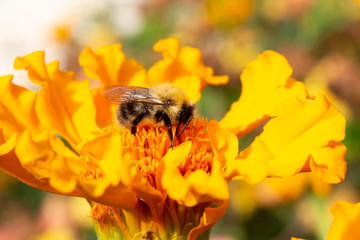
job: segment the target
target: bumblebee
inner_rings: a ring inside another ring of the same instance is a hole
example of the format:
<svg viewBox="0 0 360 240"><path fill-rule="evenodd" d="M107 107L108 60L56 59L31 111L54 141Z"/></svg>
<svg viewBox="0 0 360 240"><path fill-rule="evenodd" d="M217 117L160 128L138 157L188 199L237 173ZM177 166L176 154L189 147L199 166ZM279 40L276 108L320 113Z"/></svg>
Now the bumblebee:
<svg viewBox="0 0 360 240"><path fill-rule="evenodd" d="M105 89L103 96L108 99L120 102L119 103L116 113L116 119L119 125L124 127L130 129L132 134L136 134L138 124L143 121L149 121L156 125L163 125L168 129L168 133L171 144L170 148L173 147L173 134L171 128L173 126L177 126L176 128L175 135L178 139L186 128L190 121L194 116L196 112L196 105L186 98L184 90L167 83L167 84L158 85L152 88L137 87L131 86L113 86ZM181 124L185 124L178 136L177 134Z"/></svg>

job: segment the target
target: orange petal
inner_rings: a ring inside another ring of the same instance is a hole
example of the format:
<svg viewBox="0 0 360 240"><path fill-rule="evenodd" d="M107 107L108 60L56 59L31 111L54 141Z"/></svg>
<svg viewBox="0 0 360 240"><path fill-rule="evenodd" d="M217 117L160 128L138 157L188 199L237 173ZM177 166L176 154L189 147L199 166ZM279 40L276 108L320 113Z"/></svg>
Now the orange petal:
<svg viewBox="0 0 360 240"><path fill-rule="evenodd" d="M320 176L327 176L322 180L338 183L342 181L346 168L346 163L344 159L344 145L336 143L344 139L345 133L345 119L334 106L329 103L324 96L318 95L314 102L303 102L296 98L290 100L279 106L277 117L272 119L265 125L264 130L258 138L262 141L270 155L268 159L268 176L287 177L302 171L310 171L307 167L307 162L310 156L314 158L310 165L311 170L313 170ZM329 158L332 153L333 157Z"/></svg>
<svg viewBox="0 0 360 240"><path fill-rule="evenodd" d="M307 93L303 84L290 77L292 73L292 69L285 58L276 52L266 50L263 54L259 55L257 59L247 65L241 76L242 92L238 101L232 104L230 111L224 117L220 123L220 127L229 129L240 137L248 133L258 126L268 118L276 115L275 107L286 100L296 96L303 100L307 99Z"/></svg>
<svg viewBox="0 0 360 240"><path fill-rule="evenodd" d="M334 205L330 210L334 218L333 222L330 227L326 240L355 240L359 239L360 233L359 225L360 223L360 203L354 204L349 202L343 201L337 201Z"/></svg>
<svg viewBox="0 0 360 240"><path fill-rule="evenodd" d="M83 139L90 138L97 129L95 118L95 110L90 91L88 81L77 81L73 72L61 72L58 67L58 61L45 65L43 52L36 52L25 56L16 58L14 66L18 69L24 68L28 70L29 76L33 82L41 85L36 104L36 109L39 119L48 126L55 129L72 144L73 147Z"/></svg>
<svg viewBox="0 0 360 240"><path fill-rule="evenodd" d="M205 208L205 210L203 216L201 217L200 224L192 229L189 233L188 238L190 240L195 240L199 235L212 227L225 213L229 203L229 200L225 200L223 201L219 201L214 204L218 204L218 206L216 207L211 207Z"/></svg>
<svg viewBox="0 0 360 240"><path fill-rule="evenodd" d="M122 51L122 46L119 44L115 44L111 45L106 45L101 47L94 52L90 47L85 48L80 55L79 60L80 65L84 68L84 71L87 76L93 79L99 79L104 86L118 85L141 86L145 86L145 70L143 66L139 64L134 60L130 59L127 59Z"/></svg>
<svg viewBox="0 0 360 240"><path fill-rule="evenodd" d="M111 125L115 125L116 124L115 120L115 116L116 110L119 104L118 102L112 101L105 98L104 98L102 89L101 88L91 89L91 91L96 110L96 122L100 129Z"/></svg>

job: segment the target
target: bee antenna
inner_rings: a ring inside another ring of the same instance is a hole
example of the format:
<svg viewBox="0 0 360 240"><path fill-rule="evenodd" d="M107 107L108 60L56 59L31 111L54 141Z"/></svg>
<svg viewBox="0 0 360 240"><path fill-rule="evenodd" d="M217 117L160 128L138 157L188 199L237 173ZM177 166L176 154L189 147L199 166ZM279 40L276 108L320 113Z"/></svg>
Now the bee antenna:
<svg viewBox="0 0 360 240"><path fill-rule="evenodd" d="M180 133L177 137L176 140L178 140L182 134L189 123L190 121L193 117L193 115L191 115L188 119Z"/></svg>

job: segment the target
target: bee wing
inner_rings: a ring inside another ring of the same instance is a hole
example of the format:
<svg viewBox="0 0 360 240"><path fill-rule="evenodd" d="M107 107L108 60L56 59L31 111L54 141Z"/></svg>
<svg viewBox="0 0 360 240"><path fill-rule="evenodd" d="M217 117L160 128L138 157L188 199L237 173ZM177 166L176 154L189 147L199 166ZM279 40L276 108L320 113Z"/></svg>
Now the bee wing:
<svg viewBox="0 0 360 240"><path fill-rule="evenodd" d="M120 101L133 101L147 103L157 105L163 105L167 104L160 99L152 94L149 88L132 86L112 86L104 88L103 96L108 99L110 100L122 102Z"/></svg>

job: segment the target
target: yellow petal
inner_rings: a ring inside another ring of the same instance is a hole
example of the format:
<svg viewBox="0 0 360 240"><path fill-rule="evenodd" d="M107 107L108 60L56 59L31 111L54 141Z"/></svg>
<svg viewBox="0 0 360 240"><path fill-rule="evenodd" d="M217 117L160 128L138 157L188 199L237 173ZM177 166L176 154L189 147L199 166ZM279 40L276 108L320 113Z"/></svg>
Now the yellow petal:
<svg viewBox="0 0 360 240"><path fill-rule="evenodd" d="M167 191L170 197L187 206L194 206L201 202L211 201L213 199L229 199L229 193L228 184L223 173L223 167L230 158L235 159L238 150L237 145L238 141L235 135L228 131L219 129L216 121L213 121L208 124L208 130L212 148L214 155L211 161L211 171L208 173L201 169L186 172L183 176L178 166L185 160L191 149L191 143L190 141L183 143L176 148L168 152L160 163L160 173L162 173L161 184L163 189Z"/></svg>
<svg viewBox="0 0 360 240"><path fill-rule="evenodd" d="M23 57L17 57L15 60L14 64L14 68L18 70L23 69L27 69L29 78L36 84L43 84L45 79L46 80L50 77L46 68L44 59L45 57L45 52L43 51L37 51Z"/></svg>
<svg viewBox="0 0 360 240"><path fill-rule="evenodd" d="M268 176L286 177L302 171L309 171L306 167L310 155L314 158L310 168L316 172L320 176L327 176L322 180L339 183L342 180L346 169L346 163L344 159L344 149L343 145L335 144L344 139L345 133L345 120L335 107L328 102L324 96L318 95L314 102L304 102L294 98L279 106L277 117L272 119L265 125L264 130L258 138L263 142L271 156L268 160ZM329 158L332 153L333 157Z"/></svg>
<svg viewBox="0 0 360 240"><path fill-rule="evenodd" d="M187 94L189 99L197 102L200 98L202 89L208 84L224 84L228 82L228 76L214 76L213 70L209 67L205 66L202 60L202 55L199 49L188 47L180 47L180 41L175 38L169 38L158 41L154 46L154 50L161 53L163 57L163 59L154 64L148 71L148 77L151 87L162 83L169 82L183 88Z"/></svg>
<svg viewBox="0 0 360 240"><path fill-rule="evenodd" d="M229 162L235 159L237 154L238 154L238 140L236 136L231 132L225 129L220 129L217 121L210 121L208 124L208 131L213 150L219 155L219 159L221 162L222 166L224 166L226 162Z"/></svg>
<svg viewBox="0 0 360 240"><path fill-rule="evenodd" d="M18 135L14 134L8 139L5 139L2 128L0 128L0 139L1 137L0 146L0 155L4 155L9 153L10 151L14 149L17 141L17 136Z"/></svg>
<svg viewBox="0 0 360 240"><path fill-rule="evenodd" d="M105 86L118 85L141 86L145 86L145 70L143 66L139 64L134 60L130 59L127 59L122 51L122 46L119 44L114 44L112 45L106 45L101 47L94 52L90 47L85 48L80 55L79 60L80 66L84 67L84 71L87 76L93 79L98 79Z"/></svg>
<svg viewBox="0 0 360 240"><path fill-rule="evenodd" d="M187 76L179 77L175 80L171 84L181 89L186 89L186 98L195 101L199 100L201 97L201 80L198 76L194 75L190 75L192 76Z"/></svg>
<svg viewBox="0 0 360 240"><path fill-rule="evenodd" d="M72 170L69 165L72 160L76 162L78 158L76 154L66 147L62 141L54 136L48 136L48 133L44 132L38 135L32 136L29 131L25 131L19 138L18 142L15 148L15 153L21 164L28 171L38 179L49 179L49 185L59 193L72 195L70 194L77 191L77 186L76 175Z"/></svg>
<svg viewBox="0 0 360 240"><path fill-rule="evenodd" d="M259 55L257 59L247 65L241 76L242 92L238 101L232 104L230 111L224 117L220 123L220 127L229 129L240 137L251 131L268 118L276 115L275 107L286 100L296 96L303 100L307 98L307 93L303 84L290 77L292 73L292 69L285 58L276 52L266 50L263 54Z"/></svg>
<svg viewBox="0 0 360 240"><path fill-rule="evenodd" d="M226 178L230 180L236 180L243 179L253 184L258 183L266 177L268 170L268 164L267 160L271 157L271 154L266 147L263 141L258 138L257 137L253 143L250 146L240 153L238 157L235 160L229 161L225 173Z"/></svg>
<svg viewBox="0 0 360 240"><path fill-rule="evenodd" d="M325 182L330 183L339 183L343 181L345 177L346 169L346 163L344 160L345 158L346 148L343 144L338 142L333 144L333 142L328 145L324 147L320 148L315 152L312 155L310 159L310 168L312 172Z"/></svg>
<svg viewBox="0 0 360 240"><path fill-rule="evenodd" d="M7 76L0 77L0 126L3 130L5 136L10 136L15 133L20 133L26 129L30 129L32 131L39 132L40 123L39 122L35 112L35 107L36 93L20 86L16 85L12 83L13 76L9 75Z"/></svg>
<svg viewBox="0 0 360 240"><path fill-rule="evenodd" d="M161 181L163 187L168 193L171 198L180 200L184 199L189 192L190 185L182 175L180 171L177 166L185 159L186 155L190 152L191 146L191 142L186 142L173 149L169 150L165 156L160 163L159 168L164 169Z"/></svg>
<svg viewBox="0 0 360 240"><path fill-rule="evenodd" d="M330 227L326 240L355 240L359 239L360 233L359 225L360 223L360 203L354 204L349 202L343 201L337 201L334 205L330 210L334 218L332 225Z"/></svg>
<svg viewBox="0 0 360 240"><path fill-rule="evenodd" d="M180 50L180 43L179 39L172 37L168 37L170 38L163 39L156 42L153 47L153 50L162 54L164 59L169 58L170 58L174 59L178 57Z"/></svg>
<svg viewBox="0 0 360 240"><path fill-rule="evenodd" d="M196 195L199 195L194 203L188 202L187 205L194 205L199 202L203 202L208 201L212 199L229 199L229 193L228 184L223 175L222 169L218 160L214 157L213 161L211 174L210 175L201 170L198 170L188 175L186 179L190 184L196 193Z"/></svg>
<svg viewBox="0 0 360 240"><path fill-rule="evenodd" d="M29 77L33 82L41 85L36 104L36 110L40 121L57 131L71 143L73 147L83 139L90 138L97 129L95 118L95 110L90 91L88 81L77 81L73 72L60 72L57 60L45 66L44 55L42 52L36 52L26 56L17 58L14 65L18 69L24 68L28 70Z"/></svg>
<svg viewBox="0 0 360 240"><path fill-rule="evenodd" d="M136 184L137 179L135 179L137 172L130 168L134 165L132 161L122 154L122 145L118 133L114 129L108 128L102 131L99 135L92 139L83 143L79 148L81 149L80 153L88 159L83 160L90 165L95 165L94 169L89 169L88 173L84 173L84 169L79 175L85 175L80 177L80 184L89 198L101 203L120 206L127 208L135 207L136 201L136 192L130 187ZM150 190L146 188L145 192L149 192Z"/></svg>
<svg viewBox="0 0 360 240"><path fill-rule="evenodd" d="M28 185L45 191L56 193L64 193L63 191L59 191L59 189L54 188L49 182L49 170L46 165L38 162L47 162L43 159L34 159L34 161L31 161L31 157L27 155L31 154L34 156L42 156L48 158L52 154L46 155L46 149L42 149L38 154L35 149L31 148L37 145L30 145L29 140L24 140L30 137L29 131L26 131L21 138L20 142L20 146L16 146L16 155L14 149L4 155L3 152L0 156L0 169L10 175L18 179ZM5 138L0 131L0 149L6 144L10 144L14 138L12 138L5 142ZM74 196L85 196L77 189L73 189L70 192L68 188L67 194ZM25 157L24 161L28 161L25 167L19 159L17 155L21 155L21 158ZM27 144L28 148L21 150L22 142L28 142ZM41 176L37 175L43 170L40 168L46 168L42 171L47 173L46 175ZM46 144L40 144L39 148L43 147L47 147ZM34 171L38 166L40 169ZM60 190L63 189L60 185ZM31 150L28 152L26 151Z"/></svg>

